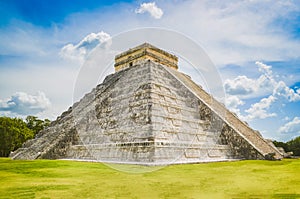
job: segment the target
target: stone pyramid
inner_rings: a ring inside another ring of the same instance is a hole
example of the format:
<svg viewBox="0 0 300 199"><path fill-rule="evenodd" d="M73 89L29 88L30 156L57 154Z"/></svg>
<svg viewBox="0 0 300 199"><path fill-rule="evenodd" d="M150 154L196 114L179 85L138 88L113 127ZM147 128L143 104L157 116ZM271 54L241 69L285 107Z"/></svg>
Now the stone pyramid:
<svg viewBox="0 0 300 199"><path fill-rule="evenodd" d="M177 57L146 43L115 56L115 73L106 77L104 81L81 99L60 116L46 129L39 133L35 139L27 141L21 148L11 154L12 159L69 159L92 160L107 162L156 165L163 164L200 162L219 161L239 159L282 159L282 155L274 146L227 109L199 86L192 81L190 77L178 71Z"/></svg>

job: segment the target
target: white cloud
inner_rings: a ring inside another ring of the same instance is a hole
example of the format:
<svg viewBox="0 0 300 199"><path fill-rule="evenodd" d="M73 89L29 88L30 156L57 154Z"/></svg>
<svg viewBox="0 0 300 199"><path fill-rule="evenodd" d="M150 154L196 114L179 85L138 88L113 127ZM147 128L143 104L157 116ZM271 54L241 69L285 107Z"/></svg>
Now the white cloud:
<svg viewBox="0 0 300 199"><path fill-rule="evenodd" d="M258 70L262 73L257 79L247 78L249 77L243 75L239 76L232 80L227 78L224 82L224 86L226 93L230 94L231 95L237 95L241 97L242 98L247 98L255 96L264 95L266 95L266 93L272 93L273 90L277 83L276 82L272 74L271 66L269 66L260 62L256 62L257 67L258 65Z"/></svg>
<svg viewBox="0 0 300 199"><path fill-rule="evenodd" d="M278 114L274 113L268 113L268 111L271 105L275 102L276 98L274 96L270 95L269 97L265 98L263 98L258 102L254 104L252 104L250 108L244 111L248 113L248 115L244 118L249 121L255 119L264 119L270 117L274 117Z"/></svg>
<svg viewBox="0 0 300 199"><path fill-rule="evenodd" d="M162 17L163 13L162 9L158 7L157 7L155 2L151 2L147 3L142 3L139 8L135 10L135 13L140 14L144 14L142 13L148 12L152 17L156 19L160 19Z"/></svg>
<svg viewBox="0 0 300 199"><path fill-rule="evenodd" d="M84 61L88 53L92 50L98 45L110 39L111 38L110 35L102 31L101 32L95 33L91 33L85 37L77 44L68 44L64 46L63 47L60 52L60 55L64 58L73 61L79 61L81 64Z"/></svg>
<svg viewBox="0 0 300 199"><path fill-rule="evenodd" d="M256 65L259 66L259 70L262 74L256 79L252 79L245 76L238 76L232 80L227 78L224 82L224 87L226 92L230 95L236 95L242 98L249 98L258 97L264 95L270 94L278 98L284 98L291 102L300 101L300 96L299 89L295 91L287 86L285 82L281 80L279 81L273 76L272 67L261 62L256 62Z"/></svg>
<svg viewBox="0 0 300 199"><path fill-rule="evenodd" d="M293 89L292 89L287 86L286 86L285 82L281 81L279 81L276 85L273 91L273 95L278 97L282 97L289 101L290 102L295 102L300 100L300 94L297 89L296 93Z"/></svg>
<svg viewBox="0 0 300 199"><path fill-rule="evenodd" d="M295 134L298 135L300 134L300 118L298 117L293 117L295 118L291 121L285 124L279 128L279 132L282 133L292 134L295 135Z"/></svg>
<svg viewBox="0 0 300 199"><path fill-rule="evenodd" d="M259 71L265 74L265 76L266 76L271 79L272 79L272 73L273 73L271 69L272 69L272 66L267 65L261 62L258 61L254 63L258 66L259 66Z"/></svg>
<svg viewBox="0 0 300 199"><path fill-rule="evenodd" d="M226 96L225 104L227 108L233 112L234 112L238 115L240 115L240 109L238 109L238 106L242 105L245 103L236 96L228 96L227 98Z"/></svg>
<svg viewBox="0 0 300 199"><path fill-rule="evenodd" d="M252 79L249 78L243 75L244 76L239 76L232 80L230 79L226 79L224 83L224 87L227 93L231 95L244 95L251 94L257 90L257 87L256 80Z"/></svg>
<svg viewBox="0 0 300 199"><path fill-rule="evenodd" d="M255 119L262 119L270 117L274 117L278 114L268 112L272 104L278 101L283 102L293 102L300 101L300 94L296 91L288 87L285 82L281 80L279 81L276 80L273 74L272 67L261 62L256 62L256 64L259 68L258 69L262 74L256 79L252 79L245 76L239 76L232 80L228 79L224 81L224 87L229 96L237 96L240 98L252 98L257 97L261 95L269 95L265 98L262 98L258 103L252 104L250 108L244 111L249 114L246 116L240 116L249 121ZM239 105L237 103L233 110L239 111L238 107Z"/></svg>
<svg viewBox="0 0 300 199"><path fill-rule="evenodd" d="M43 92L39 92L35 95L31 95L24 92L17 92L8 99L4 100L0 100L0 111L9 111L9 112L18 114L22 115L35 114L43 111L49 108L51 104L50 101Z"/></svg>

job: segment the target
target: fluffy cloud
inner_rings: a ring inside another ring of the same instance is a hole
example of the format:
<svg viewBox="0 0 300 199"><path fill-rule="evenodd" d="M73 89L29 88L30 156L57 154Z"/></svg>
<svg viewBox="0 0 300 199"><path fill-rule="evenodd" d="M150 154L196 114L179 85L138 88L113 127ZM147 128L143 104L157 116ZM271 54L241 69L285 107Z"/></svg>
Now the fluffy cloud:
<svg viewBox="0 0 300 199"><path fill-rule="evenodd" d="M248 115L244 118L249 121L255 119L264 119L270 117L274 117L278 114L274 113L269 113L268 111L271 106L275 101L276 99L274 96L270 95L269 97L265 98L263 98L258 102L254 104L252 104L250 108L244 111L248 113Z"/></svg>
<svg viewBox="0 0 300 199"><path fill-rule="evenodd" d="M225 104L227 108L233 112L234 112L238 115L240 115L240 109L238 109L238 106L242 105L245 103L236 96L228 96L227 98L226 96Z"/></svg>
<svg viewBox="0 0 300 199"><path fill-rule="evenodd" d="M300 133L300 118L298 117L293 117L295 118L291 121L287 123L281 127L279 128L279 132L282 133L294 134L299 135Z"/></svg>
<svg viewBox="0 0 300 199"><path fill-rule="evenodd" d="M0 111L7 111L21 115L24 115L35 114L43 111L50 107L51 104L50 101L43 92L39 92L35 95L31 95L24 92L17 92L8 99L6 100L0 100Z"/></svg>
<svg viewBox="0 0 300 199"><path fill-rule="evenodd" d="M160 19L162 17L163 13L162 9L158 7L157 7L155 2L151 2L147 3L142 3L139 8L135 10L135 13L140 14L144 14L142 13L148 12L152 17L156 19Z"/></svg>
<svg viewBox="0 0 300 199"><path fill-rule="evenodd" d="M269 113L268 111L273 103L278 101L283 102L295 102L300 101L300 96L299 92L292 89L287 86L285 82L281 80L277 81L272 72L272 67L261 62L256 62L258 69L262 74L256 79L252 79L245 76L239 76L232 80L228 79L224 81L224 87L227 93L230 96L229 99L233 96L240 98L253 98L262 95L268 95L268 97L262 98L258 103L252 104L250 108L244 111L249 115L245 116L240 116L249 121L255 119L262 119L270 117L274 117L277 115L274 113ZM230 108L234 111L239 113L238 107L240 104L236 103L234 107L227 106Z"/></svg>
<svg viewBox="0 0 300 199"><path fill-rule="evenodd" d="M255 92L256 89L257 91L256 80L252 79L249 78L243 75L244 76L239 76L232 80L229 79L225 80L224 85L224 87L227 93L231 95L246 95Z"/></svg>
<svg viewBox="0 0 300 199"><path fill-rule="evenodd" d="M76 45L72 44L68 44L64 46L63 47L60 52L60 54L63 58L74 61L78 61L81 63L83 62L88 53L92 50L98 45L110 39L111 38L110 35L102 31L101 32L95 33L91 33L84 38L77 44Z"/></svg>
<svg viewBox="0 0 300 199"><path fill-rule="evenodd" d="M264 95L267 93L272 93L272 92L276 85L277 84L272 74L271 66L269 66L260 62L256 62L257 67L258 65L258 70L262 73L257 79L253 79L249 78L246 76L239 76L232 80L229 79L225 80L224 85L225 90L227 94L233 95L237 95L241 97L242 98L252 97L254 95L259 95L263 94Z"/></svg>
<svg viewBox="0 0 300 199"><path fill-rule="evenodd" d="M273 91L273 95L278 97L282 97L289 101L290 102L295 102L300 100L300 97L299 88L296 92L292 89L287 86L286 86L285 82L281 81L279 81L276 85Z"/></svg>
<svg viewBox="0 0 300 199"><path fill-rule="evenodd" d="M255 63L258 67L259 65L259 71L263 73L264 73L265 76L271 79L273 79L272 77L272 73L273 73L271 69L272 69L272 66L267 65L261 62L258 61Z"/></svg>

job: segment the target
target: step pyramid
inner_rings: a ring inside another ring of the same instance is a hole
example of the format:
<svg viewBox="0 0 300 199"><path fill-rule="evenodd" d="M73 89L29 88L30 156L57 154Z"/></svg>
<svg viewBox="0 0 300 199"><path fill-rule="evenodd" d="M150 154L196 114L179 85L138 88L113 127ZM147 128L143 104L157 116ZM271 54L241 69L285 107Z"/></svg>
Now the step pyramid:
<svg viewBox="0 0 300 199"><path fill-rule="evenodd" d="M105 80L60 116L46 129L40 132L35 139L27 141L21 148L11 154L11 159L35 159L39 158L52 159L65 159L94 160L102 162L107 162L137 164L146 164L150 165L218 161L241 159L279 159L283 157L276 147L263 138L258 132L252 129L226 108L198 85L188 76L178 71L178 60L176 56L155 47L146 43L115 56L115 73L107 76Z"/></svg>

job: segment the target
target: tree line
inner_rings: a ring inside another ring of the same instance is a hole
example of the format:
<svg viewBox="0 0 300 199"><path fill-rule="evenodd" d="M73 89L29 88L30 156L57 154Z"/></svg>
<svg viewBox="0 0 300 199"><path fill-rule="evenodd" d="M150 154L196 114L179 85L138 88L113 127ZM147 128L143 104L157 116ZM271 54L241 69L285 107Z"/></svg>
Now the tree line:
<svg viewBox="0 0 300 199"><path fill-rule="evenodd" d="M35 116L27 116L25 120L25 121L19 118L1 117L0 118L0 157L8 157L11 151L13 151L21 147L24 142L35 137L36 134L45 128L50 125L50 120L48 119L43 120L38 118Z"/></svg>
<svg viewBox="0 0 300 199"><path fill-rule="evenodd" d="M287 142L273 141L274 145L277 147L282 147L285 151L286 152L293 152L293 156L300 156L300 136L297 137Z"/></svg>

